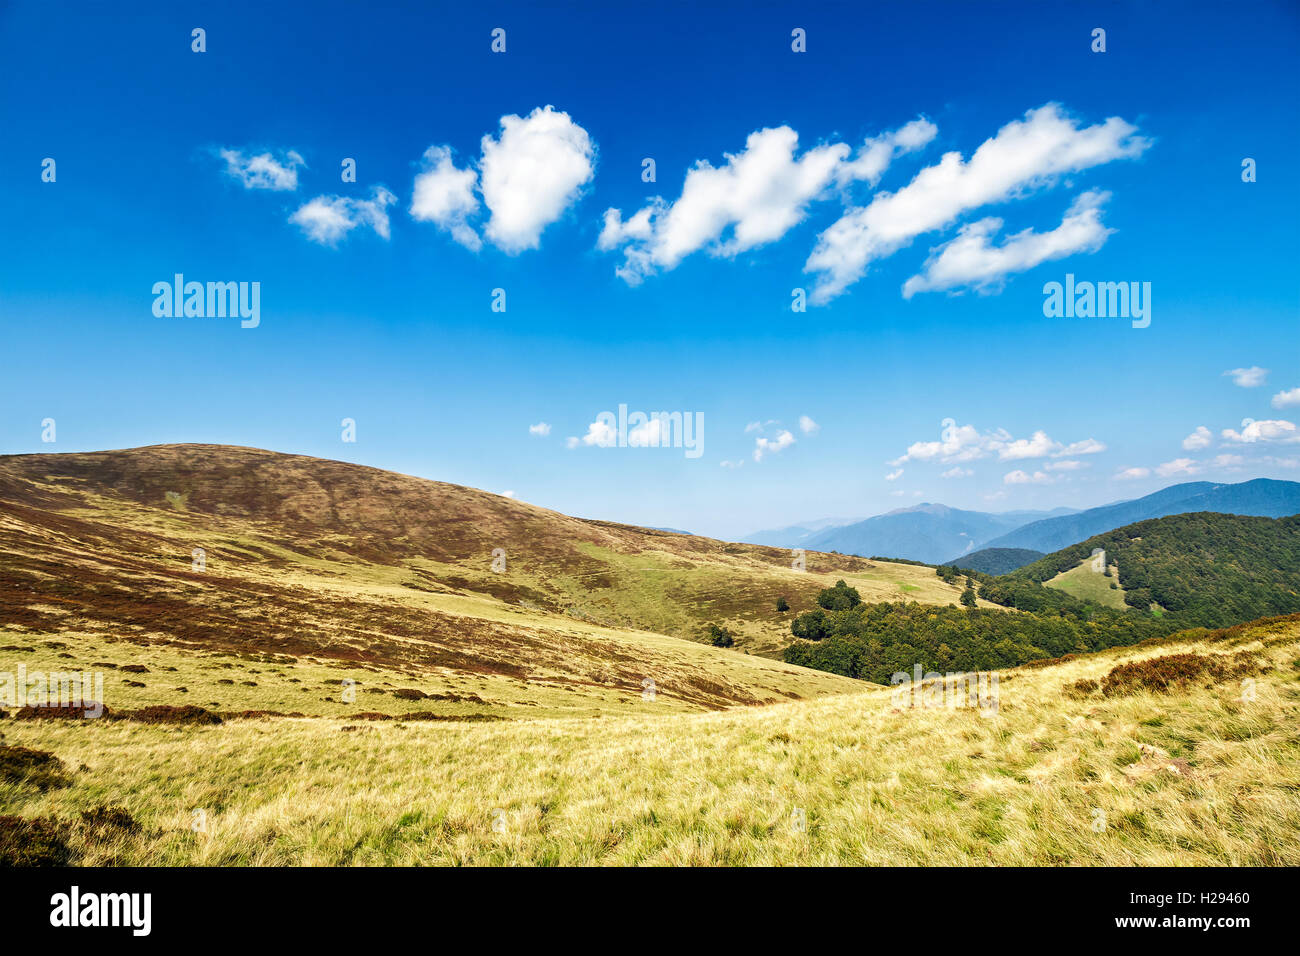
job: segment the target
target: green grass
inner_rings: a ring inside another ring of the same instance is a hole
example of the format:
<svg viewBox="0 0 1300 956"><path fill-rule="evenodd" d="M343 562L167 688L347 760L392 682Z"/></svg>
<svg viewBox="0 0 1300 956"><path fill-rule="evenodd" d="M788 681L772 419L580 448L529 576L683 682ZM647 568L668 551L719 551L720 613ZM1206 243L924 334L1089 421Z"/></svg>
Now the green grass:
<svg viewBox="0 0 1300 956"><path fill-rule="evenodd" d="M1110 577L1092 569L1092 559L1086 559L1076 567L1059 574L1043 584L1048 587L1053 587L1081 600L1089 600L1106 607L1123 610L1127 607L1123 599L1124 591L1119 582L1118 575L1112 565Z"/></svg>

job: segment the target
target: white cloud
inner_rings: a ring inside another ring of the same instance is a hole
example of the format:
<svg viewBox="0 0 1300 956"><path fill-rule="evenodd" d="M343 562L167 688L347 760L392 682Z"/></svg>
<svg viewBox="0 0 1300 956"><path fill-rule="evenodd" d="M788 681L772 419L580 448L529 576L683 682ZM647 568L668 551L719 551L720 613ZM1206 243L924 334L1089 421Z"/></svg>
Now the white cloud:
<svg viewBox="0 0 1300 956"><path fill-rule="evenodd" d="M1225 429L1220 433L1225 440L1238 443L1275 442L1289 442L1300 441L1300 435L1295 424L1286 420L1265 420L1257 421L1249 418L1242 421L1242 430Z"/></svg>
<svg viewBox="0 0 1300 956"><path fill-rule="evenodd" d="M431 222L450 233L454 241L476 252L484 241L470 221L484 205L490 214L482 235L505 252L515 254L539 246L541 233L579 199L582 187L593 179L596 148L586 130L572 121L568 114L550 106L535 108L526 118L513 114L501 116L499 134L482 136L480 157L474 166L456 167L449 146L431 145L422 157L422 169L415 179L410 215L416 220Z"/></svg>
<svg viewBox="0 0 1300 956"><path fill-rule="evenodd" d="M1003 480L1005 484L1043 484L1052 482L1052 477L1041 471L1036 471L1030 474L1022 470L1017 469L1005 474Z"/></svg>
<svg viewBox="0 0 1300 956"><path fill-rule="evenodd" d="M775 454L795 443L795 438L789 430L782 430L774 440L763 437L757 438L753 457L754 462L760 462L766 455Z"/></svg>
<svg viewBox="0 0 1300 956"><path fill-rule="evenodd" d="M396 201L395 195L382 186L372 188L371 199L365 200L336 196L319 196L299 208L288 220L298 226L310 240L326 245L334 245L356 227L364 225L371 227L375 233L385 239L389 239L390 231L387 207Z"/></svg>
<svg viewBox="0 0 1300 956"><path fill-rule="evenodd" d="M787 126L752 132L740 154L726 154L727 163L718 168L701 159L686 175L680 198L671 204L658 197L624 222L620 209L607 209L597 249L610 250L625 246L624 264L615 271L629 284L637 284L647 276L676 267L684 257L705 247L715 256L730 256L780 238L805 217L807 204L825 189L850 151L844 143L818 146L795 158L798 134Z"/></svg>
<svg viewBox="0 0 1300 956"><path fill-rule="evenodd" d="M1183 449L1188 450L1198 450L1206 448L1211 444L1212 438L1212 433L1206 426L1198 426L1193 432L1183 439L1182 444Z"/></svg>
<svg viewBox="0 0 1300 956"><path fill-rule="evenodd" d="M944 419L941 441L916 442L910 445L904 455L888 463L895 466L914 460L936 460L948 464L970 461L996 454L1000 460L1014 460L1049 457L1060 457L1098 453L1107 449L1103 443L1091 438L1065 445L1052 439L1043 430L1038 430L1028 439L1015 439L1004 429L981 433L972 425L957 425L954 419Z"/></svg>
<svg viewBox="0 0 1300 956"><path fill-rule="evenodd" d="M807 435L815 434L820 431L820 426L810 417L806 415L801 415L799 419L799 427L802 432Z"/></svg>
<svg viewBox="0 0 1300 956"><path fill-rule="evenodd" d="M1104 452L1107 446L1103 443L1095 439L1089 438L1066 445L1054 453L1058 457L1092 454Z"/></svg>
<svg viewBox="0 0 1300 956"><path fill-rule="evenodd" d="M1211 464L1215 467L1235 467L1244 464L1245 459L1240 455L1226 453L1218 455L1213 459Z"/></svg>
<svg viewBox="0 0 1300 956"><path fill-rule="evenodd" d="M245 189L264 189L276 191L292 191L298 188L298 167L306 167L303 158L294 150L283 151L278 157L268 152L247 157L241 150L222 148L218 153L226 162L226 174L242 183Z"/></svg>
<svg viewBox="0 0 1300 956"><path fill-rule="evenodd" d="M628 432L627 443L629 447L659 447L663 437L663 421L658 418L650 418L645 422L634 427Z"/></svg>
<svg viewBox="0 0 1300 956"><path fill-rule="evenodd" d="M543 421L529 426L528 430L531 435L543 437L549 436L551 432L551 425Z"/></svg>
<svg viewBox="0 0 1300 956"><path fill-rule="evenodd" d="M1150 476L1151 472L1149 468L1141 467L1130 467L1119 470L1114 477L1121 480L1129 480L1145 478Z"/></svg>
<svg viewBox="0 0 1300 956"><path fill-rule="evenodd" d="M1170 477L1184 475L1193 475L1199 473L1200 467L1196 462L1188 458L1180 458L1158 465L1155 470L1160 477Z"/></svg>
<svg viewBox="0 0 1300 956"><path fill-rule="evenodd" d="M479 210L479 202L475 195L478 176L474 169L458 169L454 164L450 148L443 146L430 146L423 156L423 170L415 177L410 213L413 219L434 223L451 234L454 241L476 252L483 243L475 230L468 223L468 219Z"/></svg>
<svg viewBox="0 0 1300 956"><path fill-rule="evenodd" d="M1042 430L1033 433L1031 439L1020 439L1009 442L999 449L998 455L1000 460L1013 460L1046 457L1061 447L1059 443L1053 441Z"/></svg>
<svg viewBox="0 0 1300 956"><path fill-rule="evenodd" d="M867 140L852 160L848 143L827 143L808 149L796 158L799 134L788 126L756 130L747 137L744 148L737 154L724 154L726 162L718 168L703 159L687 172L679 199L670 203L659 196L626 219L618 208L607 209L597 248L605 251L624 247L624 261L615 273L633 286L654 273L673 269L687 256L702 249L715 256L730 257L779 239L805 218L809 204L823 195L832 182L844 187L858 179L874 184L895 156L921 148L935 136L936 128L928 121L920 118L895 131Z"/></svg>
<svg viewBox="0 0 1300 956"><path fill-rule="evenodd" d="M968 477L974 474L973 469L967 469L956 466L941 473L941 477L947 479Z"/></svg>
<svg viewBox="0 0 1300 956"><path fill-rule="evenodd" d="M1226 371L1222 375L1231 376L1235 385L1247 388L1261 386L1265 381L1269 370L1256 366L1245 368L1238 368Z"/></svg>
<svg viewBox="0 0 1300 956"><path fill-rule="evenodd" d="M1078 196L1059 226L1043 234L1028 228L1008 238L1000 245L993 245L991 239L1003 227L1003 220L993 216L960 227L957 237L931 250L922 273L909 278L903 287L903 297L909 299L918 292L970 287L983 291L995 291L1009 274L1026 271L1044 262L1083 252L1097 252L1113 231L1101 224L1101 207L1110 197L1110 193L1091 191Z"/></svg>
<svg viewBox="0 0 1300 956"><path fill-rule="evenodd" d="M878 194L868 206L852 208L821 234L804 270L819 276L811 299L823 303L837 296L864 275L870 263L893 254L917 236L949 225L965 212L988 204L1019 198L1067 173L1141 154L1150 144L1132 125L1117 117L1082 129L1056 103L1050 103L1027 112L1024 118L1007 124L977 148L967 163L957 151L946 153L938 163L922 170L909 184L895 192Z"/></svg>
<svg viewBox="0 0 1300 956"><path fill-rule="evenodd" d="M516 498L516 492L512 490L506 490L501 492L501 496L512 499Z"/></svg>
<svg viewBox="0 0 1300 956"><path fill-rule="evenodd" d="M608 423L598 419L590 424L586 434L580 439L570 438L567 443L570 448L578 447L579 442L588 446L613 447L617 441L617 429Z"/></svg>
<svg viewBox="0 0 1300 956"><path fill-rule="evenodd" d="M904 470L900 468L885 475L885 480L891 482L896 480L904 474Z"/></svg>
<svg viewBox="0 0 1300 956"><path fill-rule="evenodd" d="M843 185L855 180L865 181L874 187L896 156L919 150L932 141L937 133L937 126L922 117L912 121L895 131L887 132L866 140L853 159L842 164L836 171L836 181Z"/></svg>
<svg viewBox="0 0 1300 956"><path fill-rule="evenodd" d="M577 199L581 189L594 175L595 148L586 130L574 123L567 113L548 107L534 109L525 119L514 114L501 117L499 137L484 136L481 143L482 153L479 165L483 200L491 214L485 229L486 238L510 254L539 246L541 231L560 218Z"/></svg>
<svg viewBox="0 0 1300 956"><path fill-rule="evenodd" d="M1300 387L1287 390L1281 391L1274 395L1271 401L1272 407L1279 409L1293 406L1300 405Z"/></svg>
<svg viewBox="0 0 1300 956"><path fill-rule="evenodd" d="M720 465L725 468L732 469L743 467L744 463L744 459L732 461L726 460L721 461Z"/></svg>
<svg viewBox="0 0 1300 956"><path fill-rule="evenodd" d="M1074 471L1089 467L1087 463L1076 460L1062 460L1045 463L1044 468L1048 471Z"/></svg>

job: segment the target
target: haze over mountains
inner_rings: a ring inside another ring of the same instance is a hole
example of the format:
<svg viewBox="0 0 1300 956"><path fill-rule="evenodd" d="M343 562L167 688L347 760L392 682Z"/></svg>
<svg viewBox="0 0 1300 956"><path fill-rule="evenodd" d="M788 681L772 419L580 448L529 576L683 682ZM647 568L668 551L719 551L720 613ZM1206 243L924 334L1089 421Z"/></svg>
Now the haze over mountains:
<svg viewBox="0 0 1300 956"><path fill-rule="evenodd" d="M1116 527L1151 518L1202 511L1269 517L1281 517L1300 513L1300 483L1263 478L1232 484L1205 482L1180 483L1143 497L1079 511L1063 507L1049 511L1016 511L1000 513L969 511L928 503L849 523L813 522L746 536L746 541L774 546L939 563L955 563L967 567L963 560L986 548L1011 549L1050 553Z"/></svg>

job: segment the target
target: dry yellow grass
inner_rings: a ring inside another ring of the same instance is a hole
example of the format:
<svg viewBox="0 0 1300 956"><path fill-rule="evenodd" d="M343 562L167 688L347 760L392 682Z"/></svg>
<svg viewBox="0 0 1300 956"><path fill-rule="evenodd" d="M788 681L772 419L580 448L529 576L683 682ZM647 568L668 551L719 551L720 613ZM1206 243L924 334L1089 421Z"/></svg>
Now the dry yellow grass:
<svg viewBox="0 0 1300 956"><path fill-rule="evenodd" d="M601 718L544 718L486 724L364 723L331 718L240 720L209 728L171 728L124 723L2 722L6 742L54 752L74 771L74 786L41 794L20 785L0 785L2 812L75 818L76 811L104 803L121 804L144 825L147 835L79 843L85 860L159 864L647 864L1300 865L1300 679L1300 623L1259 625L1215 642L1203 638L1115 650L1045 667L1002 672L997 716L969 708L898 708L889 688L703 714L637 713ZM1237 680L1160 693L1072 698L1062 688L1104 675L1118 664L1176 653L1251 654L1261 668L1248 686Z"/></svg>

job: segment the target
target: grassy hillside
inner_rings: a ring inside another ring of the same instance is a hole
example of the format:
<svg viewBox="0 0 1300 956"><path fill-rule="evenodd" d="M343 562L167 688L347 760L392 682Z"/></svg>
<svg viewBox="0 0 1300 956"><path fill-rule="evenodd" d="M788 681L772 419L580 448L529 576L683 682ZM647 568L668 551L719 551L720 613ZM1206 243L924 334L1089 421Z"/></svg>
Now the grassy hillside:
<svg viewBox="0 0 1300 956"><path fill-rule="evenodd" d="M1139 522L1101 534L1025 566L1002 579L1015 585L1047 583L1087 560L1098 549L1104 550L1128 606L1144 611L1156 604L1184 625L1225 626L1264 616L1300 612L1300 516L1269 518L1203 512L1177 515Z"/></svg>
<svg viewBox="0 0 1300 956"><path fill-rule="evenodd" d="M999 674L996 711L947 706L904 706L889 689L858 684L854 693L704 714L645 711L601 719L551 718L482 723L350 720L332 717L229 719L215 726L163 726L130 721L1 720L0 843L91 864L503 864L1300 865L1300 798L1300 617L1215 633L1197 632L1147 645ZM234 661L236 678L252 672L248 662Z"/></svg>
<svg viewBox="0 0 1300 956"><path fill-rule="evenodd" d="M1109 564L1110 575L1098 569L1091 558L1086 558L1076 566L1066 570L1043 582L1044 586L1058 589L1081 601L1089 601L1114 610L1126 610L1123 588L1119 584L1114 564Z"/></svg>
<svg viewBox="0 0 1300 956"><path fill-rule="evenodd" d="M159 653L266 658L286 668L319 664L340 680L343 672L375 668L397 687L414 684L433 694L463 694L468 687L487 699L569 713L603 712L640 695L644 679L656 680L661 697L699 709L841 690L837 682L757 657L776 654L787 641L788 620L838 577L848 578L865 595L948 603L957 593L921 567L809 552L806 572L794 571L788 551L572 518L485 492L347 464L241 448L183 445L87 454L0 457L0 627L50 640L86 643L81 659L113 660L114 654L90 651L96 641L120 650L122 659L146 661ZM189 692L230 707L229 693L209 692L189 663L172 661ZM738 645L729 652L694 644L714 622L732 629ZM494 549L504 550L505 571L493 572ZM204 550L203 570L194 569L194 549ZM776 612L778 598L786 596L792 611Z"/></svg>

